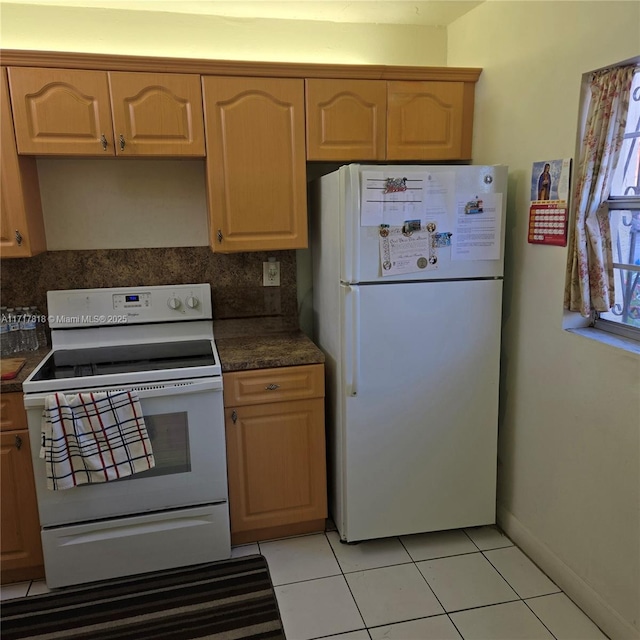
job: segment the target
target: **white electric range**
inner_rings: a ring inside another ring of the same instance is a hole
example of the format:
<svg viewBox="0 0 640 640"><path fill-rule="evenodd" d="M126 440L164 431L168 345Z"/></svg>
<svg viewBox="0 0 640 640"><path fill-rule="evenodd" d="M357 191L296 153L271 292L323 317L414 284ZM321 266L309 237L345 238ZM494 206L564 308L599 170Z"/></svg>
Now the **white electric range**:
<svg viewBox="0 0 640 640"><path fill-rule="evenodd" d="M27 411L47 581L50 588L230 558L230 540L221 367L213 335L210 284L48 291L48 307L53 349L23 384L24 400ZM53 393L98 392L123 389L137 391L156 462L154 469L119 480L58 491L47 490L45 463L39 456L43 410L46 396Z"/></svg>

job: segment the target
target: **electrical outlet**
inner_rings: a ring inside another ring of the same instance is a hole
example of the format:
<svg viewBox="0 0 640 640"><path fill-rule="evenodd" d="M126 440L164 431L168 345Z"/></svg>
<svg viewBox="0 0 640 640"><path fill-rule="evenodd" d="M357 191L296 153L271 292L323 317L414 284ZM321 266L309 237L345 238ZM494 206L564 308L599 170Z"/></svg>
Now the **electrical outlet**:
<svg viewBox="0 0 640 640"><path fill-rule="evenodd" d="M263 262L263 286L280 286L280 263L274 260L270 260L267 262Z"/></svg>

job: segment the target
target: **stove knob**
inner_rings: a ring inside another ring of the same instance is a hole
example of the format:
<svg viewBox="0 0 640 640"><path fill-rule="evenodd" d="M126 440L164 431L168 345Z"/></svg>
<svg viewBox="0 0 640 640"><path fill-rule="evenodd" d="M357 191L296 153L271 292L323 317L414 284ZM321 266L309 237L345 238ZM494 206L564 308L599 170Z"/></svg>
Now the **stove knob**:
<svg viewBox="0 0 640 640"><path fill-rule="evenodd" d="M199 305L199 299L194 296L190 296L186 298L185 302L187 306L191 309L196 309Z"/></svg>
<svg viewBox="0 0 640 640"><path fill-rule="evenodd" d="M173 297L169 299L167 303L170 309L176 310L180 309L181 305L181 301L179 298Z"/></svg>

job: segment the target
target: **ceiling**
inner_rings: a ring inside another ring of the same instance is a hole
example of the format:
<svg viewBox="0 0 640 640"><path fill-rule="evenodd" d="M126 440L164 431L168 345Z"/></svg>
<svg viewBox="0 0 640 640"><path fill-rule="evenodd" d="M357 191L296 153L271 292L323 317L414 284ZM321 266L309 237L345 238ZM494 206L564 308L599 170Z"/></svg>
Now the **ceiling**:
<svg viewBox="0 0 640 640"><path fill-rule="evenodd" d="M397 0L374 1L370 0L283 0L279 1L263 0L65 0L8 0L6 4L19 4L95 8L120 9L143 11L167 12L242 18L266 18L355 23L396 24L432 26L446 26L485 1L449 0L421 0L417 1Z"/></svg>

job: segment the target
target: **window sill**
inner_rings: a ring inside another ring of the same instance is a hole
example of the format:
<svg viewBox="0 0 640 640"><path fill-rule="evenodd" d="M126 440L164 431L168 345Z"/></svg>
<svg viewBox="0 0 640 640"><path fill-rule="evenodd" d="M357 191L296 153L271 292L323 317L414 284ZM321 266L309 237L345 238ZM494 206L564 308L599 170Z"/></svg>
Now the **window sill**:
<svg viewBox="0 0 640 640"><path fill-rule="evenodd" d="M634 340L591 327L585 327L583 328L576 328L566 329L568 332L582 336L599 342L611 346L622 349L630 353L640 354L640 344Z"/></svg>

